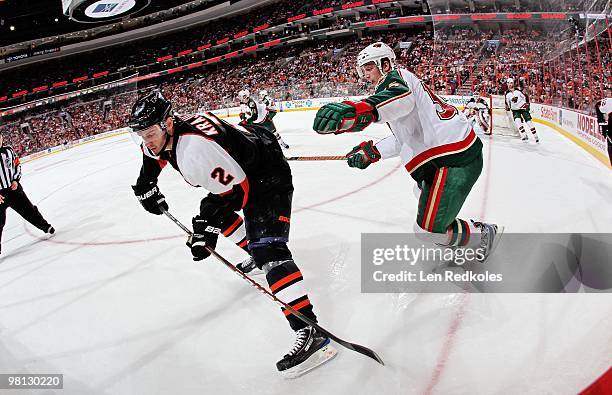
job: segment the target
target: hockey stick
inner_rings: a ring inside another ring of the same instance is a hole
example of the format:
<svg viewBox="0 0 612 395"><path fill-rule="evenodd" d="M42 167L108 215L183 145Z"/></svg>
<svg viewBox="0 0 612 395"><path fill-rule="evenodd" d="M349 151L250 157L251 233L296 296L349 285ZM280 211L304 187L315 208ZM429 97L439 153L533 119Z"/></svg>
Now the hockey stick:
<svg viewBox="0 0 612 395"><path fill-rule="evenodd" d="M286 160L291 161L310 161L331 160L347 160L346 156L297 156L293 157L286 157Z"/></svg>
<svg viewBox="0 0 612 395"><path fill-rule="evenodd" d="M353 343L341 339L311 320L289 305L278 298L238 269L231 263L211 248L206 246L206 250L213 256L235 273L241 277L251 285L266 295L272 300L288 311L306 324L315 328L326 335L337 343L351 350L355 351L373 359L384 366L384 362L374 351L366 347ZM191 236L192 232L164 208L160 207L160 209L164 214L187 234Z"/></svg>

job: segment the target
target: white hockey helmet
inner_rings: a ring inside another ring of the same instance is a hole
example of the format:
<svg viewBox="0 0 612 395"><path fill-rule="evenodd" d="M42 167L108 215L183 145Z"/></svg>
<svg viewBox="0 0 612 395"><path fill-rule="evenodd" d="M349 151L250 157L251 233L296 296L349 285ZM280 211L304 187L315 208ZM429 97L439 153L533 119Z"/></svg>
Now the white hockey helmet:
<svg viewBox="0 0 612 395"><path fill-rule="evenodd" d="M506 81L508 85L509 84L514 84L514 79L512 77L508 77Z"/></svg>
<svg viewBox="0 0 612 395"><path fill-rule="evenodd" d="M246 99L250 97L250 93L249 90L245 89L244 89L240 91L239 90L238 97L240 101L244 101Z"/></svg>
<svg viewBox="0 0 612 395"><path fill-rule="evenodd" d="M372 62L375 63L378 68L383 75L385 74L382 69L382 60L387 59L390 61L391 69L395 69L395 62L396 56L393 49L383 42L377 42L372 44L371 44L362 50L357 57L357 71L360 78L364 78L364 75L362 67L367 64Z"/></svg>
<svg viewBox="0 0 612 395"><path fill-rule="evenodd" d="M268 94L267 90L264 89L259 91L259 96L261 100L265 99L268 95Z"/></svg>

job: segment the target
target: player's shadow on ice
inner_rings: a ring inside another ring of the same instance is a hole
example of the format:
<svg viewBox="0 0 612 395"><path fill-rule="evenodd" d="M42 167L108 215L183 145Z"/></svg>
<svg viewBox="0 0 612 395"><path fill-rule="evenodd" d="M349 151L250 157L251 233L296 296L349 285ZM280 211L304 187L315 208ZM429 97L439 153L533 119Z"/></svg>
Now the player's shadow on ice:
<svg viewBox="0 0 612 395"><path fill-rule="evenodd" d="M552 147L548 146L545 142L537 144L530 140L528 143L521 142L521 144L512 144L508 146L518 151L535 154L543 158L542 160L550 160L551 158L565 162L572 163L581 166L596 167L595 163L590 163L573 159L573 156L569 156L565 154L561 153L557 150L553 150Z"/></svg>
<svg viewBox="0 0 612 395"><path fill-rule="evenodd" d="M582 178L581 182L592 190L593 194L599 194L603 198L607 200L612 194L612 190L607 183L603 182L596 182L592 180L586 178Z"/></svg>
<svg viewBox="0 0 612 395"><path fill-rule="evenodd" d="M0 256L0 265L7 263L9 260L9 258L13 258L16 256L22 255L30 251L31 247L32 247L43 242L45 239L36 239L29 242L7 252L3 252Z"/></svg>
<svg viewBox="0 0 612 395"><path fill-rule="evenodd" d="M49 254L39 258L32 259L27 265L34 264L43 261L45 262L28 271L4 283L0 283L0 289L10 285L18 281L23 278L27 278L30 274L43 268L55 262L59 259L72 252L81 248L81 246L78 246L70 250L58 252L54 254ZM20 251L12 254L13 256L22 253L21 251L27 251L31 245L44 241L44 240L39 239L34 241L33 241L27 245L20 247ZM24 266L22 265L16 267L21 268ZM3 272L11 270L12 269L8 269ZM1 264L5 262L0 261Z"/></svg>

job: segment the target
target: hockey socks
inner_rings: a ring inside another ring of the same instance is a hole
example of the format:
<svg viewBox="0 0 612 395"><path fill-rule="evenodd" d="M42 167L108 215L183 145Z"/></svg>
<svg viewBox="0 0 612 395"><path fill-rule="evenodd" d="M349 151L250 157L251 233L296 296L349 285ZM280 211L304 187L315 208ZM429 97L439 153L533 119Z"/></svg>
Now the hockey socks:
<svg viewBox="0 0 612 395"><path fill-rule="evenodd" d="M302 274L297 266L292 259L287 260L271 262L266 263L263 268L266 273L266 278L272 292L278 298L316 323L317 318L313 311L313 307L308 298L304 285ZM307 325L284 308L281 309L287 319L292 329L297 331L304 328Z"/></svg>
<svg viewBox="0 0 612 395"><path fill-rule="evenodd" d="M246 251L248 242L246 238L246 230L243 218L240 215L233 213L230 218L224 221L221 228L221 232L223 236L224 236L233 242L238 246Z"/></svg>

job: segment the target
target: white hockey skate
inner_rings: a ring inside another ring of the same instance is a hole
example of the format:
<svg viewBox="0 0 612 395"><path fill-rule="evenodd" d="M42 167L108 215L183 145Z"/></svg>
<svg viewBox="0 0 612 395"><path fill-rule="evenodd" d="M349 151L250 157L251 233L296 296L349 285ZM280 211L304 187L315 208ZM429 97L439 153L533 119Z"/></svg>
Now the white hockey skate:
<svg viewBox="0 0 612 395"><path fill-rule="evenodd" d="M296 331L297 338L294 344L290 350L281 360L277 362L277 368L285 378L290 379L296 378L310 371L335 357L337 351L330 343L330 339L325 335L313 327L309 326Z"/></svg>
<svg viewBox="0 0 612 395"><path fill-rule="evenodd" d="M504 230L504 226L497 226L499 225L472 221L475 226L481 229L481 237L480 246L484 251L484 258L478 262L482 263L486 262L491 255L494 251L499 243Z"/></svg>

